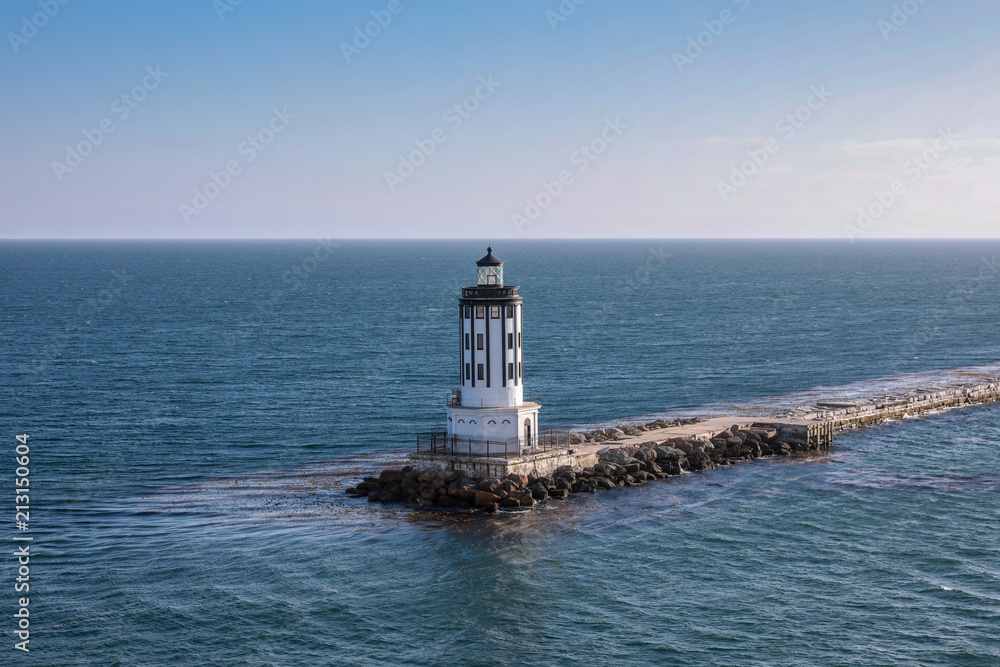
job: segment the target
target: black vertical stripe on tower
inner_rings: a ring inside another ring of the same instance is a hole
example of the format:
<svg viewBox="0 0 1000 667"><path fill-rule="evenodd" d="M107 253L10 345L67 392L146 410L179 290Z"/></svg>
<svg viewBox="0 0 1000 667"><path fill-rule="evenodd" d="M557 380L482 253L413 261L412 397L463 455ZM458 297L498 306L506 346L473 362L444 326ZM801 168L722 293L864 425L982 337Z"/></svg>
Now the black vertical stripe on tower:
<svg viewBox="0 0 1000 667"><path fill-rule="evenodd" d="M490 373L491 369L490 344L490 325L491 307L487 304L484 308L485 336L486 376L486 386L490 388Z"/></svg>
<svg viewBox="0 0 1000 667"><path fill-rule="evenodd" d="M476 364L478 352L477 353L476 336L475 317L473 316L470 320L470 344L471 370L470 374L472 387L476 386L477 373Z"/></svg>
<svg viewBox="0 0 1000 667"><path fill-rule="evenodd" d="M459 308L460 316L460 383L463 387L465 384L465 374L464 370L465 364L465 342L464 319L464 307L460 304Z"/></svg>
<svg viewBox="0 0 1000 667"><path fill-rule="evenodd" d="M514 305L514 315L512 327L513 328L514 372L515 386L520 385L520 374L518 373L519 351L518 341L519 337L518 324L520 312L519 305Z"/></svg>
<svg viewBox="0 0 1000 667"><path fill-rule="evenodd" d="M506 354L507 350L506 343L506 306L500 306L501 310L501 316L500 320L501 324L501 351L502 351L500 368L502 375L502 386L506 387L507 374L506 367L507 369Z"/></svg>

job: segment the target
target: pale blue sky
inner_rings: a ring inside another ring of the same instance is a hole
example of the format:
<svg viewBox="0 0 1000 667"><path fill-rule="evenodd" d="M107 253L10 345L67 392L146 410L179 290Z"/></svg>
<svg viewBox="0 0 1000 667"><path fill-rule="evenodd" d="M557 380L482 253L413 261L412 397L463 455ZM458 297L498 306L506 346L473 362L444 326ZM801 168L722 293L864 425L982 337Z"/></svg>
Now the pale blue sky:
<svg viewBox="0 0 1000 667"><path fill-rule="evenodd" d="M0 7L0 82L0 237L14 238L569 237L924 237L1000 237L1000 47L996 38L1000 5L992 1L722 0L711 1L563 0L284 2L257 0L188 0L102 3L8 0ZM346 50L374 13L387 25L368 25L375 36Z"/></svg>

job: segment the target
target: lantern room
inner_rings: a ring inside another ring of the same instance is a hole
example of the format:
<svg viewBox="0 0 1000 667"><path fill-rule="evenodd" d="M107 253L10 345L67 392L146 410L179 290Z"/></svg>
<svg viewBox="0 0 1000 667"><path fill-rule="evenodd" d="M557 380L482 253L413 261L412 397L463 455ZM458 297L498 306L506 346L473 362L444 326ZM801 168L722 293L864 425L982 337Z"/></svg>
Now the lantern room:
<svg viewBox="0 0 1000 667"><path fill-rule="evenodd" d="M492 252L492 247L488 247L487 255L477 261L478 273L478 286L503 286L503 261L496 257Z"/></svg>

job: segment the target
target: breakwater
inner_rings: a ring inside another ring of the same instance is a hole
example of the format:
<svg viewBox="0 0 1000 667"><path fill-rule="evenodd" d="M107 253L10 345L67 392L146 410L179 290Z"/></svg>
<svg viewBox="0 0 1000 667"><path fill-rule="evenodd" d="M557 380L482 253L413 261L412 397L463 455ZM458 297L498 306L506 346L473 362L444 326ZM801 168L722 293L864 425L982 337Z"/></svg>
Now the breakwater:
<svg viewBox="0 0 1000 667"><path fill-rule="evenodd" d="M641 444L604 447L597 452L591 465L564 464L549 473L539 475L510 472L503 476L475 477L462 468L416 468L412 466L382 471L380 475L368 477L346 492L355 496L365 496L372 502L406 502L419 509L437 506L444 508L476 508L491 514L503 508L529 507L548 498L563 498L572 493L589 493L638 484L768 456L785 456L819 450L821 444L782 440L777 430L766 427L742 427L734 425L705 439L680 437L659 441L646 441Z"/></svg>
<svg viewBox="0 0 1000 667"><path fill-rule="evenodd" d="M846 396L836 389L818 393L810 403L742 411L746 414L627 423L570 434L565 447L543 452L526 452L517 457L501 459L426 452L411 454L410 465L382 471L379 475L367 477L346 492L376 502L406 502L416 508L472 508L491 513L503 508L523 508L548 499L639 484L770 456L785 457L815 453L829 448L837 431L909 418L930 412L1000 401L1000 377L995 370L957 369L936 384L927 384L922 376L897 378L889 392L876 385L873 391Z"/></svg>

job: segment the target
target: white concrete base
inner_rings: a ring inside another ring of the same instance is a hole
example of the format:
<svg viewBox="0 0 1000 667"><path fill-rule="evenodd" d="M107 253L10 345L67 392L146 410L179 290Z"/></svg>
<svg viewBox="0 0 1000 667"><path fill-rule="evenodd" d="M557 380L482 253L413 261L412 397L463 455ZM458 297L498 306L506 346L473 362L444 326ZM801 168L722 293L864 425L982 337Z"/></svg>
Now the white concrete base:
<svg viewBox="0 0 1000 667"><path fill-rule="evenodd" d="M516 456L537 447L539 404L528 402L516 406L496 407L475 407L463 405L446 405L448 416L448 434L450 440L455 439L454 452L469 455L480 455L504 453L509 456Z"/></svg>

